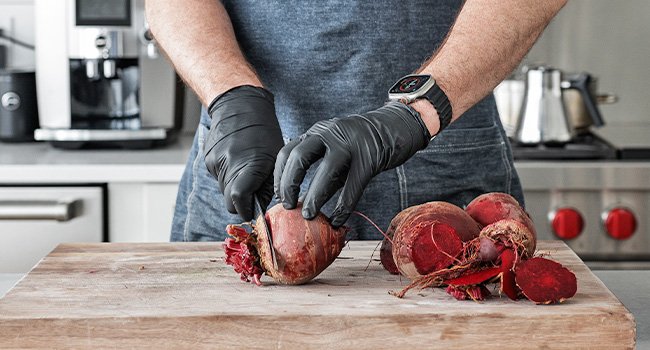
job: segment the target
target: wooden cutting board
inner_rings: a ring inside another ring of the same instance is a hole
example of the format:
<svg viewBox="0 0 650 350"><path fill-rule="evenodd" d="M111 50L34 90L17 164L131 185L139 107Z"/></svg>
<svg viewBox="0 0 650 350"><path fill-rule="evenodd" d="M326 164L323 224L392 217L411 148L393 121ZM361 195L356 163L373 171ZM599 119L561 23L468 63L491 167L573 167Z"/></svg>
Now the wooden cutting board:
<svg viewBox="0 0 650 350"><path fill-rule="evenodd" d="M377 243L353 241L343 251L340 258L312 283L301 286L279 286L264 278L268 285L259 287L241 282L229 266L224 265L220 243L160 243L138 244L120 243L60 245L46 257L0 301L0 348L28 347L51 348L120 348L143 347L166 348L388 348L395 349L433 347L461 349L493 348L632 349L635 344L635 322L633 316L564 243L557 241L541 241L538 248L574 271L578 279L578 294L561 305L542 305L496 297L484 302L455 301L441 289L416 291L401 300L387 293L407 285L407 281L384 271L376 259L370 260L370 256Z"/></svg>

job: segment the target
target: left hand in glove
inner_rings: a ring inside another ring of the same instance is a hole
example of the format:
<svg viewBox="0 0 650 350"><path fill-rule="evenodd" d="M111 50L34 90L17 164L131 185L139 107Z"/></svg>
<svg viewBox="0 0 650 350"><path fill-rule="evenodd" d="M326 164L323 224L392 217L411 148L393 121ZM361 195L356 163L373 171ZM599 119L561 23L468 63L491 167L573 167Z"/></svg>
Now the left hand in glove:
<svg viewBox="0 0 650 350"><path fill-rule="evenodd" d="M328 200L335 194L338 189L343 188L331 218L331 226L338 227L344 224L355 208L365 188L373 177L381 172L401 165L418 151L426 147L430 139L430 134L419 113L413 109L399 102L390 102L380 108L363 114L331 119L318 122L297 139L290 142L281 149L277 158L274 171L274 190L286 209L292 209L296 207L301 184L309 167L319 159L323 159L312 180L304 200L302 214L307 219L313 219Z"/></svg>

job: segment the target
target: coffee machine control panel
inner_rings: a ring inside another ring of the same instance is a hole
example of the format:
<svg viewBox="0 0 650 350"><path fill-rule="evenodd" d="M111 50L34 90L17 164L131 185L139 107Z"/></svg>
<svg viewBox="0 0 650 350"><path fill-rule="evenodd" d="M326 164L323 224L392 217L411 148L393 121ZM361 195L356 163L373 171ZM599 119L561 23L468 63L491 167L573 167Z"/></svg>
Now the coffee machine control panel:
<svg viewBox="0 0 650 350"><path fill-rule="evenodd" d="M143 17L133 15L137 10L131 0L76 0L71 8L72 12L70 16L74 23L70 26L69 35L69 57L73 59L96 59L133 58L137 57L140 50L139 40L139 33L145 26Z"/></svg>

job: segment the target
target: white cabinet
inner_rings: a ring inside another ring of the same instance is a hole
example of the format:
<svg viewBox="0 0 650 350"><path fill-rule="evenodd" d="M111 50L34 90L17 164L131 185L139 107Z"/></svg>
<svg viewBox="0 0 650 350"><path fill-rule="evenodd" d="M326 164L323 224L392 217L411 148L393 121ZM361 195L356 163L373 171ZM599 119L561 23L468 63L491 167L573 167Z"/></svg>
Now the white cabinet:
<svg viewBox="0 0 650 350"><path fill-rule="evenodd" d="M109 241L114 242L168 242L170 234L178 185L178 183L109 183L108 188L109 202Z"/></svg>
<svg viewBox="0 0 650 350"><path fill-rule="evenodd" d="M43 257L60 243L69 242L103 242L104 213L103 200L103 187L99 186L68 186L26 187L13 186L11 187L0 187L0 273L26 273Z"/></svg>

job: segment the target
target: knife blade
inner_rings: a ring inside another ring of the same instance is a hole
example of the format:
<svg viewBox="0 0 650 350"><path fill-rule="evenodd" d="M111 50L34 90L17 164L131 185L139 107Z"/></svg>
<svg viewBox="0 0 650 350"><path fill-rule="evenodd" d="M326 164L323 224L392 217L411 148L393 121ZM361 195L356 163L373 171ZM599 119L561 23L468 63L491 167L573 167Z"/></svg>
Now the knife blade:
<svg viewBox="0 0 650 350"><path fill-rule="evenodd" d="M272 261L274 269L278 270L277 260L272 238L271 232L266 221L265 212L260 203L258 196L254 194L254 207L256 214L257 218L260 214L262 217L263 226L261 229L265 232L271 253L272 257Z"/></svg>

